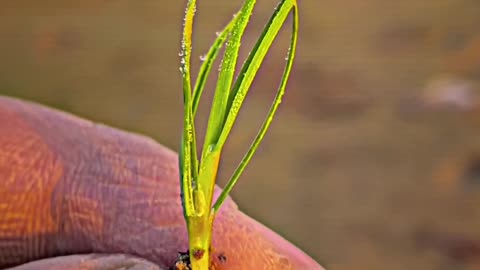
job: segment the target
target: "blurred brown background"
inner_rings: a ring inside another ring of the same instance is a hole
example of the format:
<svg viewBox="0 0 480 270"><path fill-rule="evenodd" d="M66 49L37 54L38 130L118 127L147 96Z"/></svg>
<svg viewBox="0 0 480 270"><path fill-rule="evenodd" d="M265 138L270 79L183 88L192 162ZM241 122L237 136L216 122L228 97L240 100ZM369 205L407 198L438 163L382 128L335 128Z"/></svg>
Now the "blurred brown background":
<svg viewBox="0 0 480 270"><path fill-rule="evenodd" d="M232 194L242 209L298 245L330 270L356 269L480 269L480 112L479 107L480 55L480 2L473 0L387 1L383 0L341 1L300 0L301 29L297 59L284 102L268 136ZM0 93L32 100L123 129L148 135L170 148L178 150L182 113L181 85L179 67L180 32L185 1L124 0L70 1L0 0ZM270 103L281 72L288 40L288 31L284 31L270 54L253 88L226 152L221 178L224 182L246 149ZM242 1L200 0L194 51L195 67L220 29L240 5ZM260 0L244 43L243 52L249 49L275 6L276 0Z"/></svg>

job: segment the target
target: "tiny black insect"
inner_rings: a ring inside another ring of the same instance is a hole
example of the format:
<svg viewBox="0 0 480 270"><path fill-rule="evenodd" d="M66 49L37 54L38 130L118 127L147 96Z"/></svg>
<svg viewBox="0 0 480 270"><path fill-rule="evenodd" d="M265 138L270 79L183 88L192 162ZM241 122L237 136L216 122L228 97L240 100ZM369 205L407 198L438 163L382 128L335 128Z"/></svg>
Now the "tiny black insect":
<svg viewBox="0 0 480 270"><path fill-rule="evenodd" d="M222 253L221 252L218 256L218 258L221 263L225 263L227 261L227 257Z"/></svg>

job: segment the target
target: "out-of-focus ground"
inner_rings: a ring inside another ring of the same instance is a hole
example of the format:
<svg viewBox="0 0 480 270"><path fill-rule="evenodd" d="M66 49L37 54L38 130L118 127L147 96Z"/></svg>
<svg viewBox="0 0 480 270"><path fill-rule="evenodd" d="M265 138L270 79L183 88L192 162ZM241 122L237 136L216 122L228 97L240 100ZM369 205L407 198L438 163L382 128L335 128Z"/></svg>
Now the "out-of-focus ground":
<svg viewBox="0 0 480 270"><path fill-rule="evenodd" d="M232 194L243 210L294 242L330 270L421 269L480 269L480 27L480 2L475 0L395 1L366 0L362 1L300 0L301 29L297 60L284 102L266 140ZM32 100L127 130L143 133L174 149L178 149L182 112L182 103L178 53L184 1L125 0L111 1L39 1L0 1L0 93ZM221 177L224 182L249 144L273 96L284 61L289 34L286 30L269 57L257 80L228 147ZM194 51L195 67L220 29L240 5L240 1L201 0L199 8ZM260 2L243 46L249 49L275 5L275 0L264 0Z"/></svg>

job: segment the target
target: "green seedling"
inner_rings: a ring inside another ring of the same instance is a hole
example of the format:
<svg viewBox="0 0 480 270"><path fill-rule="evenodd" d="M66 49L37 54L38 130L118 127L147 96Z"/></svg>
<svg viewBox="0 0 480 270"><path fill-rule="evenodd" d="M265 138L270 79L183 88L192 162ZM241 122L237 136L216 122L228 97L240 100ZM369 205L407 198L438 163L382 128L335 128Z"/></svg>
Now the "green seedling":
<svg viewBox="0 0 480 270"><path fill-rule="evenodd" d="M295 0L283 0L279 3L242 67L238 76L234 79L235 69L239 55L241 40L255 5L256 0L246 0L240 10L219 34L208 52L200 69L193 90L191 83L190 67L193 21L196 8L196 0L188 0L185 16L181 53L181 70L183 81L184 115L184 121L179 160L182 201L184 215L187 225L189 241L190 262L193 270L208 270L210 265L210 252L213 222L216 214L254 154L270 125L284 93L292 67L296 48L298 31L298 8ZM224 145L236 120L237 116L252 83L268 51L290 13L292 13L293 29L285 68L275 98L267 116L250 147L227 183L217 200L213 203L213 195L219 163ZM221 49L225 44L225 50L221 64L200 158L198 154L195 124L195 119L200 99L213 65Z"/></svg>

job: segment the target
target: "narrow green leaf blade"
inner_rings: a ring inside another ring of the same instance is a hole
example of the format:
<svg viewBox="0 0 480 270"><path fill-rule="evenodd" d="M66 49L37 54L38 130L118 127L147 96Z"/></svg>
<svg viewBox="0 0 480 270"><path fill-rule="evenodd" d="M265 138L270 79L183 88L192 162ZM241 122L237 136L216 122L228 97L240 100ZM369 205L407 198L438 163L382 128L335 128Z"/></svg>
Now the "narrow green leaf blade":
<svg viewBox="0 0 480 270"><path fill-rule="evenodd" d="M245 2L237 16L236 20L226 46L224 57L221 64L220 71L214 96L211 110L208 122L202 157L205 155L210 145L215 145L223 128L227 107L226 107L235 71L235 67L237 62L239 50L241 42L241 38L247 25L255 5L255 0Z"/></svg>
<svg viewBox="0 0 480 270"><path fill-rule="evenodd" d="M218 35L216 39L204 59L199 72L194 89L193 94L193 99L192 110L194 118L196 114L198 107L199 102L209 75L220 50L227 39L228 35L230 35L235 24L237 16L235 15L234 19L230 21L224 29Z"/></svg>
<svg viewBox="0 0 480 270"><path fill-rule="evenodd" d="M246 96L255 77L268 51L290 13L290 12L296 5L295 0L282 0L277 6L275 10L254 47L245 62L229 96L227 107L230 109L225 121L224 127L218 140L218 147L222 147L230 133Z"/></svg>
<svg viewBox="0 0 480 270"><path fill-rule="evenodd" d="M193 186L193 179L198 162L196 156L196 152L194 138L194 126L191 109L191 88L190 69L191 47L191 41L194 13L195 15L196 1L194 0L188 0L187 7L185 14L185 18L181 52L181 65L180 70L182 74L183 84L184 110L184 124L181 144L180 167L182 171L180 180L181 182L182 204L187 223L188 221L188 217L195 213L195 209L192 186Z"/></svg>
<svg viewBox="0 0 480 270"><path fill-rule="evenodd" d="M252 80L251 76L254 76L260 65L257 61L262 61L263 57L266 53L265 48L270 46L274 38L268 39L262 38L271 35L277 35L287 16L292 10L293 18L293 27L287 61L277 93L275 98L264 122L252 144L233 174L231 178L216 201L213 206L213 212L216 213L228 195L253 156L266 133L281 102L282 97L284 93L293 64L296 50L298 34L298 10L296 1L292 0L284 0L277 7L276 11L267 25L264 33L260 38L251 55L245 64L245 78ZM239 89L245 91L242 87L246 85L250 86L247 80L247 83L239 83ZM248 70L256 70L252 75ZM262 42L270 42L270 45L264 44ZM234 105L229 113L233 113ZM242 95L242 102L244 97ZM235 98L237 99L237 94Z"/></svg>
<svg viewBox="0 0 480 270"><path fill-rule="evenodd" d="M209 117L205 139L202 151L202 165L200 168L198 182L202 189L207 199L207 203L210 207L213 199L213 193L221 150L215 147L218 138L223 127L226 113L228 98L235 71L235 67L237 62L241 39L252 13L256 0L247 0L244 4L234 19L235 21L227 42L223 59L221 64L220 71L215 92Z"/></svg>

